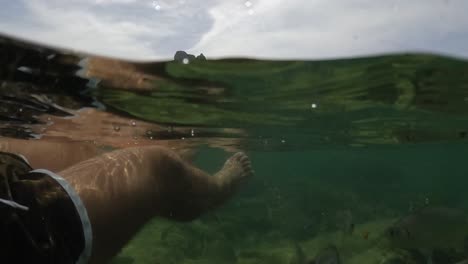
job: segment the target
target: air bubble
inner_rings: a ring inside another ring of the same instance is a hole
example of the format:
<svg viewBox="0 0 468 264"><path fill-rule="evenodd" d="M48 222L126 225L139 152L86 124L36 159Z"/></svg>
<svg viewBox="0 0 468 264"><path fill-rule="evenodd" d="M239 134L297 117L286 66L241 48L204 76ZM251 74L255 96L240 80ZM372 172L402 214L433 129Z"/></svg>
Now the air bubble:
<svg viewBox="0 0 468 264"><path fill-rule="evenodd" d="M183 64L189 64L189 59L187 58L185 58L182 60Z"/></svg>
<svg viewBox="0 0 468 264"><path fill-rule="evenodd" d="M132 120L131 123L132 126L136 126L136 122Z"/></svg>
<svg viewBox="0 0 468 264"><path fill-rule="evenodd" d="M120 126L116 125L114 125L113 128L113 130L117 132L120 131Z"/></svg>
<svg viewBox="0 0 468 264"><path fill-rule="evenodd" d="M317 109L317 104L316 103L312 103L311 106L311 108L315 109L316 107Z"/></svg>
<svg viewBox="0 0 468 264"><path fill-rule="evenodd" d="M191 129L191 136L194 137L195 135L194 129Z"/></svg>
<svg viewBox="0 0 468 264"><path fill-rule="evenodd" d="M281 143L285 144L283 143L285 143L287 142L283 139L282 138Z"/></svg>

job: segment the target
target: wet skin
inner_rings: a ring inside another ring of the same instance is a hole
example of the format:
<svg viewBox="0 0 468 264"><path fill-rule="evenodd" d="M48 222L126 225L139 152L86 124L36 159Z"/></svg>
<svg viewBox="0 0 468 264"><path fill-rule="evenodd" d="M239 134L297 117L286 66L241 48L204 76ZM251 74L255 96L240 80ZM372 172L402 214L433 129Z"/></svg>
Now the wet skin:
<svg viewBox="0 0 468 264"><path fill-rule="evenodd" d="M146 146L121 149L98 155L80 162L57 173L68 181L83 201L90 219L93 232L93 242L92 255L90 263L108 263L138 231L141 227L151 219L158 216L177 221L191 221L205 212L215 209L227 201L243 184L253 174L250 161L245 154L238 152L226 161L223 167L218 173L211 175L195 167L185 160L177 153L167 148L159 146ZM41 159L35 155L46 156L37 145L24 152L26 159L40 163ZM40 141L32 141L31 146ZM41 167L47 169L52 169L47 167Z"/></svg>

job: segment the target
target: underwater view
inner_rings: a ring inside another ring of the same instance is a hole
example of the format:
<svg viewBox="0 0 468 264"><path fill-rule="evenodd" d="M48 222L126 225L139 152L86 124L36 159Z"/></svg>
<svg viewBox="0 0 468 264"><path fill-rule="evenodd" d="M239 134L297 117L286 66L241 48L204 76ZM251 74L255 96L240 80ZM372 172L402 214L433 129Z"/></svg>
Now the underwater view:
<svg viewBox="0 0 468 264"><path fill-rule="evenodd" d="M214 174L233 153L243 151L249 156L255 174L244 187L223 205L191 221L178 222L157 217L146 223L113 260L112 264L149 263L172 264L219 263L242 264L339 264L445 264L468 263L468 65L466 60L430 54L414 53L330 60L298 60L208 59L179 52L172 61L139 63L96 56L88 56L3 37L0 41L0 151L12 152L16 145L19 153L25 152L29 142L43 142L44 153L52 159L60 159L53 150L73 152L78 160L83 150L99 153L130 147L160 145L179 151L194 151L193 165Z"/></svg>

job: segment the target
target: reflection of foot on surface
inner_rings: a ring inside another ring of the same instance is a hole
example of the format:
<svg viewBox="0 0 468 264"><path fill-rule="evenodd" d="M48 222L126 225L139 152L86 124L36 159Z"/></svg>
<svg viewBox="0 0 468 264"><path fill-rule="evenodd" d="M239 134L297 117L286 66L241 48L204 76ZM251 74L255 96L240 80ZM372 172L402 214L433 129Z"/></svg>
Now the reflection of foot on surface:
<svg viewBox="0 0 468 264"><path fill-rule="evenodd" d="M223 167L215 176L218 182L222 188L231 191L235 191L249 178L253 175L253 171L251 167L251 163L247 155L241 152L238 152L229 158L225 163Z"/></svg>

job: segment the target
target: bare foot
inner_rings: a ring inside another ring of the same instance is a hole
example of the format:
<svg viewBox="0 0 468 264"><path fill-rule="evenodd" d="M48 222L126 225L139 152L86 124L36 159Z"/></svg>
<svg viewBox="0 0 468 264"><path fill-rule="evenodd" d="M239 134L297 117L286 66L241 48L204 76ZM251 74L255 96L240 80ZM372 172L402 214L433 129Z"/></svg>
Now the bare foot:
<svg viewBox="0 0 468 264"><path fill-rule="evenodd" d="M251 167L251 163L247 155L242 152L238 152L229 158L225 163L223 167L219 172L215 174L218 182L222 189L232 192L236 191L245 181L253 175L253 171Z"/></svg>

